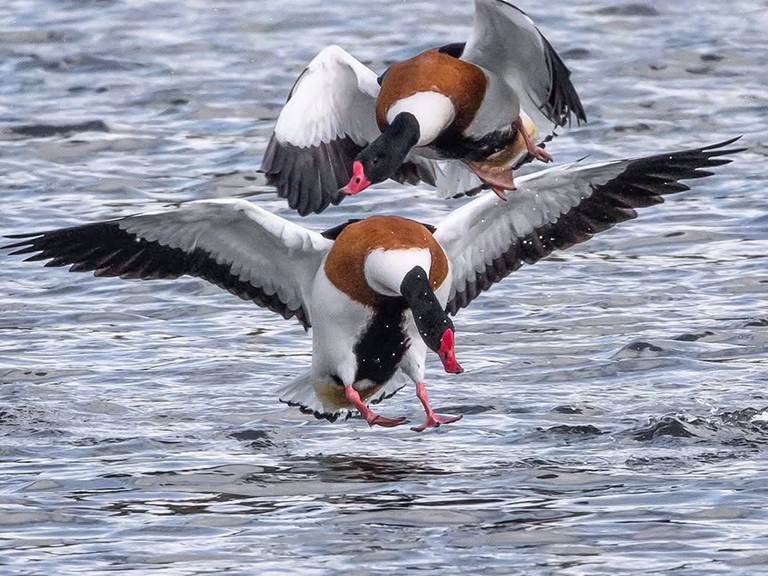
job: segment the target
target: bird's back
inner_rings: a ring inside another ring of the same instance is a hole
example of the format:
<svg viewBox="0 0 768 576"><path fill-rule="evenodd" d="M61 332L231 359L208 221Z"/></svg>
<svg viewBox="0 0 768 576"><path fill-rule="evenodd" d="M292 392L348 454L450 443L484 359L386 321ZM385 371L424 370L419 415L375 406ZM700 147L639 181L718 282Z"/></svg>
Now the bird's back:
<svg viewBox="0 0 768 576"><path fill-rule="evenodd" d="M430 281L434 289L442 285L448 274L449 267L447 258L443 250L434 238L431 229L425 225L409 219L393 216L376 216L349 224L338 236L325 263L325 273L329 280L340 290L356 301L367 306L376 306L381 297L368 284L365 274L365 265L369 255L375 251L428 250L431 258Z"/></svg>
<svg viewBox="0 0 768 576"><path fill-rule="evenodd" d="M460 131L469 126L482 103L488 81L483 71L477 66L437 50L430 50L408 60L394 64L386 71L381 82L381 90L377 100L376 111L377 123L382 130L388 125L387 113L397 102L421 92L436 92L449 98L453 104L456 112L453 127Z"/></svg>

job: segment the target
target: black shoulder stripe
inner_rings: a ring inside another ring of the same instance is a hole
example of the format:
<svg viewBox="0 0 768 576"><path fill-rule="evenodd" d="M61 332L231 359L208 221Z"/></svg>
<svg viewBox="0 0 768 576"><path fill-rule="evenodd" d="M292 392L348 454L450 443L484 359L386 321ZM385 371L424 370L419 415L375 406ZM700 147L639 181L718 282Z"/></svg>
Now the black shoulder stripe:
<svg viewBox="0 0 768 576"><path fill-rule="evenodd" d="M362 219L351 219L339 225L324 231L320 234L324 237L331 240L336 240L338 237L349 225L362 221Z"/></svg>
<svg viewBox="0 0 768 576"><path fill-rule="evenodd" d="M349 225L362 221L364 219L350 219L350 220L320 233L325 238L332 240L336 240L338 237ZM436 232L436 227L425 223L417 222L426 228L432 233Z"/></svg>
<svg viewBox="0 0 768 576"><path fill-rule="evenodd" d="M465 48L466 43L450 43L438 48L438 52L449 55L457 59L461 58Z"/></svg>

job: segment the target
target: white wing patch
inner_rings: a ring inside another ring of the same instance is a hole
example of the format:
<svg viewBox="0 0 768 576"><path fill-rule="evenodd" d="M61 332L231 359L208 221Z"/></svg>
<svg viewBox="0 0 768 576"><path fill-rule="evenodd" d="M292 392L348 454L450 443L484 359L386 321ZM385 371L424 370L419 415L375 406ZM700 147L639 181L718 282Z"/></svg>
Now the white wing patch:
<svg viewBox="0 0 768 576"><path fill-rule="evenodd" d="M333 243L319 235L245 201L224 199L192 202L172 211L130 217L118 222L120 228L138 237L189 253L199 248L209 254L218 264L231 267L230 271L241 280L261 289L268 295L275 295L291 310L309 308L310 287L321 258Z"/></svg>
<svg viewBox="0 0 768 576"><path fill-rule="evenodd" d="M461 58L478 65L498 75L513 89L519 98L520 105L542 131L545 126L561 126L566 124L573 114L579 122L586 121L586 116L577 93L570 80L570 72L552 46L524 12L505 0L476 0L473 30Z"/></svg>
<svg viewBox="0 0 768 576"><path fill-rule="evenodd" d="M336 45L323 50L308 66L299 77L284 108L279 115L275 130L264 154L261 167L269 183L275 186L279 196L288 200L289 206L304 215L323 212L329 205L340 203L346 196L338 191L351 178L353 161L361 150L380 135L375 116L375 108L379 87L376 74ZM411 181L427 176L429 171L417 168L405 179Z"/></svg>
<svg viewBox="0 0 768 576"><path fill-rule="evenodd" d="M579 180L573 165L545 170L517 179L518 189L510 193L508 202L502 201L493 194L485 194L455 211L438 226L435 237L443 247L453 263L453 279L455 290L460 291L490 264L509 250L510 246L527 236L545 224L554 222L592 193L587 181ZM601 179L606 180L615 175L615 171L610 171Z"/></svg>
<svg viewBox="0 0 768 576"><path fill-rule="evenodd" d="M329 46L320 52L310 63L298 79L287 103L279 115L275 128L275 134L279 141L303 148L316 146L347 136L359 145L364 145L375 139L380 133L375 122L375 104L379 91L377 75L338 46Z"/></svg>

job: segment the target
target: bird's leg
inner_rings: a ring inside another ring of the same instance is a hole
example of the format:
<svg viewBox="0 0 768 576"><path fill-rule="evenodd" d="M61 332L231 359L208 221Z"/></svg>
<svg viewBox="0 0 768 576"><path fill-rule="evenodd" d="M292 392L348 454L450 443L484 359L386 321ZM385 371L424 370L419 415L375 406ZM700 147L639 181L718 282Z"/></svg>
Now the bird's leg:
<svg viewBox="0 0 768 576"><path fill-rule="evenodd" d="M350 403L358 410L364 419L368 422L369 426L395 427L403 424L407 422L406 417L394 418L387 418L376 414L365 404L356 390L351 386L345 386L345 396Z"/></svg>
<svg viewBox="0 0 768 576"><path fill-rule="evenodd" d="M466 165L480 178L484 184L488 185L501 200L506 201L508 200L506 193L507 190L515 190L516 188L513 177L513 173L511 169L500 169L483 162L471 161L465 161Z"/></svg>
<svg viewBox="0 0 768 576"><path fill-rule="evenodd" d="M545 163L551 162L554 158L542 147L538 146L534 143L524 125L522 118L518 117L514 124L517 129L523 138L528 152L530 154L535 158Z"/></svg>
<svg viewBox="0 0 768 576"><path fill-rule="evenodd" d="M542 148L536 146L532 139L532 135L526 128L523 118L519 117L512 126L516 131L514 142L505 148L480 161L465 160L466 164L483 182L486 186L490 187L499 198L505 201L507 200L506 191L517 189L514 180L513 167L518 166L525 155L532 156L547 163L553 158Z"/></svg>
<svg viewBox="0 0 768 576"><path fill-rule="evenodd" d="M464 415L440 415L436 414L430 405L427 392L424 383L420 382L416 384L416 394L423 406L426 413L426 421L420 426L410 428L416 432L421 432L429 428L436 428L443 424L447 424L455 422L461 419Z"/></svg>

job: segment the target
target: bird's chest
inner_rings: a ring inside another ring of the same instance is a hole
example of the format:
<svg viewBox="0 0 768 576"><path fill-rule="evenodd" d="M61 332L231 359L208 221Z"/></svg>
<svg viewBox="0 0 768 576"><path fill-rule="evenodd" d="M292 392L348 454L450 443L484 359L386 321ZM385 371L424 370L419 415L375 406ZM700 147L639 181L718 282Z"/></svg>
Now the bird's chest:
<svg viewBox="0 0 768 576"><path fill-rule="evenodd" d="M405 329L405 319L404 314L407 308L406 302L401 298L383 297L371 320L363 330L354 348L357 367L355 378L357 382L368 380L378 385L386 383L392 378L409 347L410 342Z"/></svg>

